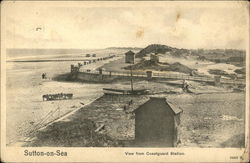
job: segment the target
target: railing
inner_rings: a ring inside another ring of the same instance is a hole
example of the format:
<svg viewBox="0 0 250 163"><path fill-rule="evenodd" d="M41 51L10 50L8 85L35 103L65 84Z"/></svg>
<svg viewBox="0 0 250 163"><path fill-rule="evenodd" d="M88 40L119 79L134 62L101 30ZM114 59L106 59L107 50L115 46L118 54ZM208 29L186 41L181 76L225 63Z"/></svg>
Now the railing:
<svg viewBox="0 0 250 163"><path fill-rule="evenodd" d="M214 82L214 78L210 77L202 76L193 76L182 74L174 74L159 72L153 72L152 75L152 77L159 78L173 79L188 80L199 81L210 82ZM128 70L128 72L122 71L104 71L103 69L102 74L104 75L119 76L123 77L127 77L131 76L131 74ZM222 78L220 80L221 83L234 84L245 84L245 81L243 80L234 80ZM147 76L146 72L132 72L133 77L147 77ZM100 74L100 72L95 70L82 70L79 72L84 72L92 74Z"/></svg>
<svg viewBox="0 0 250 163"><path fill-rule="evenodd" d="M120 71L102 71L102 75L110 75L111 73L111 76L131 76L131 73L130 72ZM132 73L133 77L147 77L146 73L144 72L134 72ZM84 72L92 74L100 74L100 72L95 70L80 70L80 72Z"/></svg>

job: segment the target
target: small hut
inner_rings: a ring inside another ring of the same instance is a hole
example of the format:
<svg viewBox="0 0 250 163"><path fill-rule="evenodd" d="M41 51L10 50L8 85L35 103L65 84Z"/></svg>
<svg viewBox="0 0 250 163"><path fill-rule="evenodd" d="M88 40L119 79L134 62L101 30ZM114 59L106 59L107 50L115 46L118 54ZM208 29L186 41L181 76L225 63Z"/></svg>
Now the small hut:
<svg viewBox="0 0 250 163"><path fill-rule="evenodd" d="M80 67L72 65L71 66L71 73L75 73L80 71L79 70Z"/></svg>
<svg viewBox="0 0 250 163"><path fill-rule="evenodd" d="M134 52L130 50L131 51L126 52L125 55L125 63L132 63L133 65L135 57L135 53Z"/></svg>
<svg viewBox="0 0 250 163"><path fill-rule="evenodd" d="M219 86L221 81L221 76L219 75L215 75L214 78L214 84L215 86Z"/></svg>
<svg viewBox="0 0 250 163"><path fill-rule="evenodd" d="M179 135L180 115L182 109L171 103L166 100L166 98L158 97L151 97L148 101L141 105L136 109L134 110L135 116L135 141L136 145L141 146L160 147L158 146L165 147L176 147L178 143L179 139Z"/></svg>
<svg viewBox="0 0 250 163"><path fill-rule="evenodd" d="M158 58L157 54L151 54L150 57L150 61L157 63L159 62L159 56Z"/></svg>

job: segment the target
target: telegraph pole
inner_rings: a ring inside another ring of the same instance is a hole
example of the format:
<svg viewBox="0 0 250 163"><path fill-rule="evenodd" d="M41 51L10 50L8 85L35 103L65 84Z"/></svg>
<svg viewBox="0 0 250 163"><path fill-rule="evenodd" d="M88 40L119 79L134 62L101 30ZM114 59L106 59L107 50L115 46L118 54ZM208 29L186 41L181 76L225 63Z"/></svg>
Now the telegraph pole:
<svg viewBox="0 0 250 163"><path fill-rule="evenodd" d="M130 66L131 70L130 68L131 78L131 90L133 93L133 80L132 76L133 78L132 71L132 65Z"/></svg>

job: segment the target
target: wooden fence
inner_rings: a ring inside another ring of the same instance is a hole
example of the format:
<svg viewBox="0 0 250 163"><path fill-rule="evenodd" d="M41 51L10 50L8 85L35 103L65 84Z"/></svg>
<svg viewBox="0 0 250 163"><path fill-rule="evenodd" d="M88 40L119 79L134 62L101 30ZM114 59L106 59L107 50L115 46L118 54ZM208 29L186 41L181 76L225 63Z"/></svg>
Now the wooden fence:
<svg viewBox="0 0 250 163"><path fill-rule="evenodd" d="M187 80L198 81L209 82L213 82L216 80L212 77L200 76L193 76L182 74L172 74L164 72L152 72L152 78L161 78L172 79ZM116 76L127 77L131 76L131 73L128 71L102 71L102 75ZM220 83L231 84L238 84L245 85L245 80L235 80L223 78L221 78L220 81ZM132 72L133 78L139 77L143 77L147 78L147 76L146 72ZM80 70L80 72L84 72L92 74L100 74L100 72L95 70Z"/></svg>

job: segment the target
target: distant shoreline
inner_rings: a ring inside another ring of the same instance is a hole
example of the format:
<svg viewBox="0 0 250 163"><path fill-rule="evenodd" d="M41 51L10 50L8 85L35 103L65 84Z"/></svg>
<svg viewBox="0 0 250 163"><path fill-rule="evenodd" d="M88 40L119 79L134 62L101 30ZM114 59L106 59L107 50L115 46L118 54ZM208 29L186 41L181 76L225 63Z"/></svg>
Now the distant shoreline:
<svg viewBox="0 0 250 163"><path fill-rule="evenodd" d="M12 60L14 61L10 60L6 61L7 62L58 62L73 61L87 61L92 59L65 59L61 60L55 59L57 60Z"/></svg>

